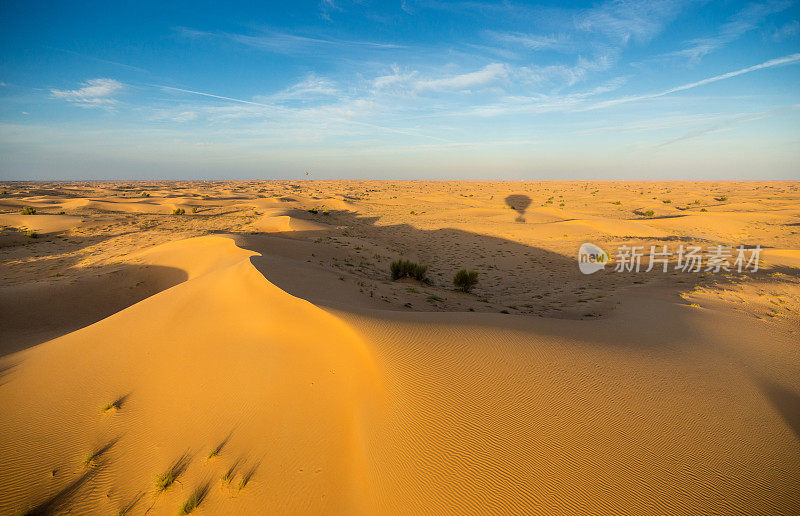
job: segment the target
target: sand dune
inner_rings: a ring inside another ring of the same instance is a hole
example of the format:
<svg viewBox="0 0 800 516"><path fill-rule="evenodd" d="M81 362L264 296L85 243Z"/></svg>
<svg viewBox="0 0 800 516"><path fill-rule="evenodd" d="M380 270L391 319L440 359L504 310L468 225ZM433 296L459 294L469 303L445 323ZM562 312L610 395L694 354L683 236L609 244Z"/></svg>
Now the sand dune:
<svg viewBox="0 0 800 516"><path fill-rule="evenodd" d="M31 230L40 233L57 233L65 231L79 225L81 221L80 217L61 215L31 215L9 214L4 214L0 216L0 226L9 226L19 228L25 230Z"/></svg>
<svg viewBox="0 0 800 516"><path fill-rule="evenodd" d="M74 204L73 225L56 227L50 236L0 247L3 282L0 286L0 513L175 514L193 493L201 499L197 514L462 514L477 513L792 514L800 499L800 363L796 352L800 302L797 187L789 182L775 204L763 201L769 214L724 210L645 219L630 212L640 190L688 204L704 190L690 184L584 185L514 184L534 200L524 213L502 206L509 184L479 183L411 184L422 194L402 202L393 183L310 182L299 191L292 182L221 186L142 184L135 191L149 190L153 212L134 211L114 183L96 187L110 197L99 204ZM608 249L616 244L739 243L727 240L729 232L764 245L765 267L756 274L579 274L573 253L587 237ZM388 263L400 255L429 263L430 284L387 278ZM449 283L453 271L465 264L480 269L481 280L473 295L453 291ZM756 185L715 186L731 197L757 197ZM338 195L348 195L358 213L322 207ZM172 205L203 207L196 214L170 215ZM172 471L177 480L161 492L156 477ZM551 195L561 195L574 208L547 206ZM700 227L707 235L695 242L690 235Z"/></svg>

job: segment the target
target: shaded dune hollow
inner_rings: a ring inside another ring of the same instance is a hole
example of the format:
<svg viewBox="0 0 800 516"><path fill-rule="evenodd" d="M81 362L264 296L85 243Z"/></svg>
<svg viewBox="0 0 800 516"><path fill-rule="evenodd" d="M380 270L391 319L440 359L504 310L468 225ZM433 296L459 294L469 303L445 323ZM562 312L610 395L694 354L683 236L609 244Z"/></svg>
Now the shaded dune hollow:
<svg viewBox="0 0 800 516"><path fill-rule="evenodd" d="M319 305L287 293L259 271L282 266L226 235L208 235L162 244L132 257L131 267L119 269L150 288L123 299L101 301L108 310L75 308L75 327L43 312L48 330L32 336L18 328L0 365L0 514L176 514L192 499L198 514L793 514L800 499L800 425L798 418L796 342L787 334L771 335L769 356L758 349L765 339L760 321L724 311L697 311L655 288L636 297L605 319L576 321L488 313L404 312L335 306L334 278L321 278L319 297L331 301ZM261 219L277 232L295 229L290 219ZM23 310L32 314L45 297L33 292ZM70 314L70 306L51 304L48 311ZM314 288L305 278L297 291Z"/></svg>

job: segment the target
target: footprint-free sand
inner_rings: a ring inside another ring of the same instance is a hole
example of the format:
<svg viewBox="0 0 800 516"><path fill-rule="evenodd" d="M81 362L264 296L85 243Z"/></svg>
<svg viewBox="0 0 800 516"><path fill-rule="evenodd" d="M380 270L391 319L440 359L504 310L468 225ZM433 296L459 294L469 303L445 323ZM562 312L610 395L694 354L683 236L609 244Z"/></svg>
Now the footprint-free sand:
<svg viewBox="0 0 800 516"><path fill-rule="evenodd" d="M800 495L800 182L507 182L253 181L0 183L0 514L176 514L192 499L197 514L795 514ZM762 246L759 271L682 272L670 262L669 271L614 272L614 263L590 276L578 271L577 249L588 241L614 255L618 246ZM390 279L389 264L400 257L427 264L429 282ZM477 270L480 281L470 294L453 290L452 275L462 267ZM164 490L157 486L160 474L175 479Z"/></svg>

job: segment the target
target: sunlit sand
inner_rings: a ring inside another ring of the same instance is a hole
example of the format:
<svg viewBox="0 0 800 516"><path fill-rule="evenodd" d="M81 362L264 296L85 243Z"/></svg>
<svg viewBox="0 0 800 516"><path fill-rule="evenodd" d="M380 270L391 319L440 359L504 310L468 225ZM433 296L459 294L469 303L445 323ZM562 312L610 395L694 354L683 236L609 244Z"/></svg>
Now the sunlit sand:
<svg viewBox="0 0 800 516"><path fill-rule="evenodd" d="M800 185L792 182L739 183L270 181L266 182L10 183L0 185L0 344L0 513L170 514L196 503L201 514L327 513L332 514L551 513L792 513L800 493L800 361L797 353L800 301ZM742 245L763 247L758 272L614 272L613 263L593 275L580 274L576 252L581 243L592 242L613 255L618 246ZM400 258L427 265L426 280L390 279L390 263ZM452 276L461 268L478 271L478 284L468 293L454 289Z"/></svg>

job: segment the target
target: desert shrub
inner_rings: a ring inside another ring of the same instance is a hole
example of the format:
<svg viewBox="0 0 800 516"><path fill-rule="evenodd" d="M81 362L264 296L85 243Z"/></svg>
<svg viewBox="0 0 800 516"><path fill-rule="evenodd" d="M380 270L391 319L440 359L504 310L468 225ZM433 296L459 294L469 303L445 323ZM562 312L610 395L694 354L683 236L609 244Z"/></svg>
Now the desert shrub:
<svg viewBox="0 0 800 516"><path fill-rule="evenodd" d="M37 233L34 231L28 231L27 234L28 237L31 238L38 238L38 233Z"/></svg>
<svg viewBox="0 0 800 516"><path fill-rule="evenodd" d="M663 203L667 204L671 203L671 200L670 199L666 199L662 201Z"/></svg>
<svg viewBox="0 0 800 516"><path fill-rule="evenodd" d="M308 212L312 214L318 214L318 210L316 208L313 208L308 210Z"/></svg>
<svg viewBox="0 0 800 516"><path fill-rule="evenodd" d="M410 277L420 281L425 281L427 272L427 266L413 262L409 260L400 259L390 263L390 269L392 280L398 280L406 277Z"/></svg>
<svg viewBox="0 0 800 516"><path fill-rule="evenodd" d="M177 208L173 210L173 214L176 215L181 215L185 214L185 210L182 208Z"/></svg>
<svg viewBox="0 0 800 516"><path fill-rule="evenodd" d="M644 216L648 217L652 217L655 214L653 210L648 210L644 212Z"/></svg>
<svg viewBox="0 0 800 516"><path fill-rule="evenodd" d="M196 207L192 207L191 210L192 213L196 213L198 212L198 208L195 206Z"/></svg>
<svg viewBox="0 0 800 516"><path fill-rule="evenodd" d="M473 270L468 270L464 267L454 275L453 282L456 288L464 292L469 292L478 282L478 272Z"/></svg>
<svg viewBox="0 0 800 516"><path fill-rule="evenodd" d="M24 215L35 215L37 210L31 207L27 206L22 209L20 213Z"/></svg>
<svg viewBox="0 0 800 516"><path fill-rule="evenodd" d="M724 196L717 197L714 199L720 202L724 202L724 201L728 200L728 197L723 195Z"/></svg>
<svg viewBox="0 0 800 516"><path fill-rule="evenodd" d="M60 215L65 215L66 213L65 211L61 211L57 213Z"/></svg>

